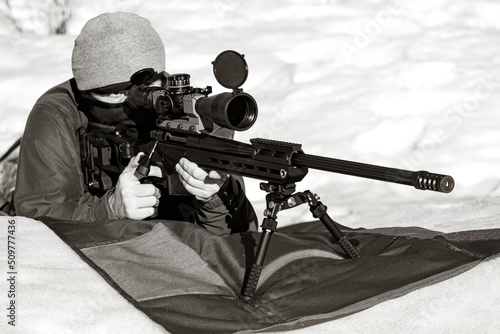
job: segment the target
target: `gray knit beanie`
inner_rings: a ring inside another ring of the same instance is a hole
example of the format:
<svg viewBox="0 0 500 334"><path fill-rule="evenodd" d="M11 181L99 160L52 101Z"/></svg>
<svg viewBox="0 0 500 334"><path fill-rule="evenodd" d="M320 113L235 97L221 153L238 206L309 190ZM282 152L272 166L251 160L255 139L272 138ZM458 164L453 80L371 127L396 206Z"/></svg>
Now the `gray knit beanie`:
<svg viewBox="0 0 500 334"><path fill-rule="evenodd" d="M158 72L165 71L165 50L159 34L154 30L148 20L132 13L117 12L102 14L88 21L75 41L72 57L72 70L79 90L84 91L129 81L131 76L136 72L145 68L152 68Z"/></svg>

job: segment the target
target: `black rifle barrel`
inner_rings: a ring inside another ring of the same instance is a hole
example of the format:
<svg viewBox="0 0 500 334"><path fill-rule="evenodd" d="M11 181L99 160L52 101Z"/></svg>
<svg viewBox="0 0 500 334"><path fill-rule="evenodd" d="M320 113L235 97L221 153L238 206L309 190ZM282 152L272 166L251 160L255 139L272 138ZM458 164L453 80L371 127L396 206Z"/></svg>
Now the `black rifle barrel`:
<svg viewBox="0 0 500 334"><path fill-rule="evenodd" d="M192 158L199 155L198 151L213 152L214 156L208 155L208 160L212 164L206 164L204 168L216 168L221 166L225 168L232 166L228 161L233 161L235 166L258 166L254 168L244 168L240 175L257 178L269 176L269 168L264 168L270 164L276 169L288 167L309 168L348 175L407 185L413 186L417 189L449 193L454 189L454 181L451 176L421 171L412 171L331 158L307 154L302 151L299 144L290 143L258 138L251 139L252 145L225 138L220 138L206 135L204 136L188 136L187 146L194 149ZM181 154L186 149L182 143L179 147ZM228 164L220 164L216 162L227 160ZM278 176L273 175L273 179L281 180L278 172ZM305 174L298 173L301 180ZM237 167L232 172L242 171ZM173 149L169 148L169 153Z"/></svg>
<svg viewBox="0 0 500 334"><path fill-rule="evenodd" d="M414 186L416 189L425 190L430 190L439 192L448 193L452 191L454 187L454 180L451 176L427 172L428 171L411 171L374 165L318 156L297 152L292 157L292 164L302 167L306 167L331 172L373 179L382 181L402 184Z"/></svg>

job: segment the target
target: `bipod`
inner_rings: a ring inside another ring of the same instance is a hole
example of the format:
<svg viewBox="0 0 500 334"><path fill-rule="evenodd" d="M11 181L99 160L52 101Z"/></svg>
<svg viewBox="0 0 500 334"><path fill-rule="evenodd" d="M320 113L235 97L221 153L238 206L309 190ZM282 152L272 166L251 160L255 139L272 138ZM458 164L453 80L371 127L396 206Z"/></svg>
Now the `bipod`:
<svg viewBox="0 0 500 334"><path fill-rule="evenodd" d="M266 197L266 209L264 212L265 217L261 226L262 232L255 257L255 260L246 278L243 283L242 292L239 298L246 301L253 298L260 276L266 254L272 234L277 230L277 215L279 211L289 209L305 203L309 203L309 208L314 218L319 218L341 247L350 258L357 259L361 257L354 247L341 231L338 227L336 222L327 214L327 208L319 199L319 197L308 190L295 193L295 184L282 185L269 182L260 184L260 188L268 193Z"/></svg>

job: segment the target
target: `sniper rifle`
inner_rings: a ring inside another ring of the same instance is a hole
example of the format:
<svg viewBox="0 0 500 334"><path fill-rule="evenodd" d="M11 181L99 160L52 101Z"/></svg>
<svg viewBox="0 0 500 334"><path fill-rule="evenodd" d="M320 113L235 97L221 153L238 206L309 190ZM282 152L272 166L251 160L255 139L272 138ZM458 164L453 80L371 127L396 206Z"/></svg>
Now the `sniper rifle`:
<svg viewBox="0 0 500 334"><path fill-rule="evenodd" d="M129 135L135 128L124 123L116 125L91 123L82 137L82 161L85 180L92 192L103 193L113 187L118 176L131 158L140 152L149 152L141 161L135 175L140 179L147 177L151 164L160 167L165 178L157 182L172 194L186 194L176 175L175 166L181 158L185 157L202 168L262 180L261 189L267 192L262 232L254 263L246 274L241 294L243 301L253 298L272 233L277 229L277 213L307 202L314 217L320 219L350 258L360 258L359 254L326 212L326 206L322 204L317 196L309 191L295 192L295 183L305 178L309 168L413 186L417 189L449 193L454 189L454 181L451 176L421 171L411 171L312 155L304 153L300 144L267 139L251 139L250 144L212 135L217 127L238 131L248 130L255 123L258 113L257 102L240 88L247 78L248 69L244 56L231 50L220 53L213 63L213 71L218 83L232 91L209 96L212 91L210 85L203 89L190 87L190 76L186 74L165 75L155 73L150 68L140 71L130 78L132 85L127 94L127 103L134 109L155 120L145 138ZM149 84L162 78L162 87L153 87Z"/></svg>

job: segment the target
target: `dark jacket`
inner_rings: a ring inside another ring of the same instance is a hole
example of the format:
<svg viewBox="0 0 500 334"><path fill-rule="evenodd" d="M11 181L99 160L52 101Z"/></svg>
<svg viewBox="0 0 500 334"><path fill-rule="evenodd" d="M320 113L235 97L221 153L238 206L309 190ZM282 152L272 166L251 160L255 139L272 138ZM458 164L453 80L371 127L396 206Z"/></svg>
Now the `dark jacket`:
<svg viewBox="0 0 500 334"><path fill-rule="evenodd" d="M88 118L78 107L78 102L81 96L73 78L51 89L39 98L29 115L21 145L15 195L16 214L29 217L37 217L46 216L65 220L82 221L97 221L115 219L108 205L109 191L100 197L90 193L84 181L81 164L79 133L88 126ZM163 208L159 210L162 214L159 218L191 221L199 224L217 234L224 234L256 229L256 217L252 207L245 195L242 179L231 177L214 199L207 203L198 202L194 197L185 196L181 199L177 198L162 197Z"/></svg>

